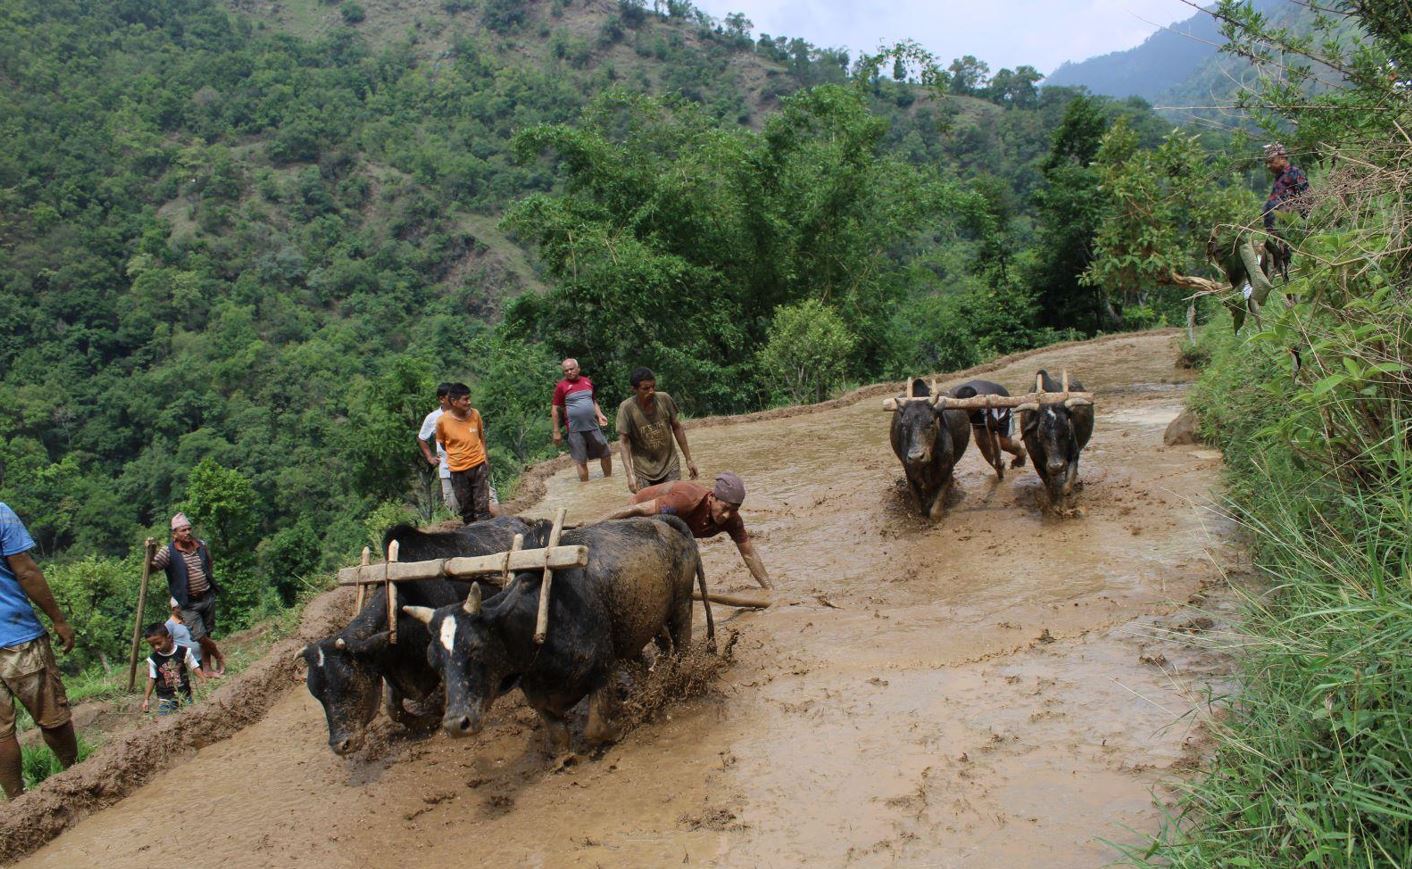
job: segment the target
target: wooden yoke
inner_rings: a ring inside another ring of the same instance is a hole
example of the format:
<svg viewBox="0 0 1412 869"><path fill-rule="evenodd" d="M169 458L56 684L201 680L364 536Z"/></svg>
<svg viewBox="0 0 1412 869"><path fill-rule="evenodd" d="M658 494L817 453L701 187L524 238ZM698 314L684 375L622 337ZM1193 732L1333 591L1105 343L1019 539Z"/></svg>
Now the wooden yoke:
<svg viewBox="0 0 1412 869"><path fill-rule="evenodd" d="M978 395L967 398L956 398L942 394L937 384L932 383L932 396L911 396L911 382L909 378L909 395L904 398L889 397L883 400L883 409L890 412L900 410L907 402L924 401L941 410L969 410L1006 408L1028 410L1037 409L1038 405L1062 403L1069 407L1092 405L1094 398L1092 392L1071 392L1069 388L1069 376L1066 368L1062 373L1062 386L1060 392L1044 392L1042 376L1037 374L1035 391L1029 394L1012 396Z"/></svg>
<svg viewBox="0 0 1412 869"><path fill-rule="evenodd" d="M543 572L536 625L533 641L537 645L542 645L547 637L547 633L550 597L553 577L552 569L546 564ZM556 512L547 544L548 548L552 549L557 546L566 517L566 508L560 507Z"/></svg>
<svg viewBox="0 0 1412 869"><path fill-rule="evenodd" d="M1021 408L1025 405L1056 404L1063 403L1070 407L1094 404L1094 395L1090 392L1072 392L1067 391L1054 393L1038 392L1015 396L981 395L963 399L941 396L931 403L940 410L966 410L1012 408ZM883 402L883 409L887 411L896 411L902 407L906 399L887 398ZM912 401L926 401L926 398L917 398Z"/></svg>
<svg viewBox="0 0 1412 869"><path fill-rule="evenodd" d="M467 556L436 560L374 564L368 567L348 567L338 571L338 585L345 586L380 584L389 581L393 583L434 579L469 580L477 576L487 574L503 574L508 569L511 573L523 570L539 570L547 567L554 570L586 566L588 562L587 546L557 546L551 549L524 549L510 552L508 559L505 552L479 556Z"/></svg>
<svg viewBox="0 0 1412 869"><path fill-rule="evenodd" d="M404 563L398 562L399 546L397 540L389 544L386 561L380 565L369 565L367 549L359 566L339 570L338 586L358 586L358 602L362 603L367 585L380 584L386 589L389 639L390 645L397 642L398 583L434 579L469 579L476 575L500 573L503 585L508 585L515 570L543 570L535 642L542 645L547 634L548 606L554 570L585 567L589 559L587 545L559 546L558 542L565 524L566 509L559 508L545 548L524 550L524 535L516 534L508 551L482 556L470 556Z"/></svg>

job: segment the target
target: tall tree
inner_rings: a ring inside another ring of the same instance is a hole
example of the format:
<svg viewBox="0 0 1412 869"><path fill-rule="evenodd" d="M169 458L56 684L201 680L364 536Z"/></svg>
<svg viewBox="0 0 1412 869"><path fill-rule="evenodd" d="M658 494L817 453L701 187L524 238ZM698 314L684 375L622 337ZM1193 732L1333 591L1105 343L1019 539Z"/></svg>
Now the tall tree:
<svg viewBox="0 0 1412 869"><path fill-rule="evenodd" d="M1027 279L1039 302L1041 323L1056 328L1073 328L1090 335L1116 324L1102 288L1083 285L1079 280L1092 262L1094 241L1102 212L1098 171L1092 166L1108 124L1096 98L1080 94L1067 103L1063 120L1053 136L1051 149L1042 169L1044 181L1034 195L1038 239Z"/></svg>

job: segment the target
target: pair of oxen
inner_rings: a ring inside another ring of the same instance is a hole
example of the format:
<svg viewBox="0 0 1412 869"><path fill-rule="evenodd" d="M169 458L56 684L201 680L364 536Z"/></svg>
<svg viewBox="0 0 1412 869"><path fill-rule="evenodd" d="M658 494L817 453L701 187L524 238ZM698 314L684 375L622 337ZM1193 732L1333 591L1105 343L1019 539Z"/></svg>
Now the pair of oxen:
<svg viewBox="0 0 1412 869"><path fill-rule="evenodd" d="M908 483L922 515L938 520L944 514L944 502L954 481L954 469L969 444L972 426L970 410L938 409L936 398L943 394L951 397L969 397L975 393L974 388L965 396L942 393L934 396L925 382L919 379L911 381L909 398L928 397L930 401L908 400L897 404L890 430L891 447L903 465ZM1021 405L1018 410L1020 432L1027 452L1043 485L1045 507L1060 514L1069 512L1074 485L1077 479L1080 453L1091 437L1094 423L1093 405L1067 401ZM1041 369L1036 377L1044 392L1059 392L1064 386ZM997 443L991 443L988 458L1003 476L1002 454ZM1068 390L1082 393L1082 383L1069 377ZM1009 395L1001 386L987 383L999 395ZM984 436L994 437L988 429Z"/></svg>
<svg viewBox="0 0 1412 869"><path fill-rule="evenodd" d="M612 675L618 662L639 656L650 641L680 654L692 639L692 583L697 581L705 598L705 579L697 544L684 522L673 516L610 521L564 530L559 545L588 547L588 566L557 571L550 596L549 627L543 644L534 643L542 571L519 572L502 588L438 579L399 583L396 643L389 634L386 593L378 587L346 629L302 649L309 689L325 708L331 749L340 756L358 749L381 702L391 719L412 730L430 730L438 724L453 738L478 733L494 700L517 687L546 726L551 753L563 755L571 749L568 713L584 696L591 696L584 738L591 743L612 740ZM404 525L388 530L383 546L397 540L401 561L422 561L498 553L510 549L515 535L523 535L525 548L545 547L551 524L504 517L445 532L425 532Z"/></svg>

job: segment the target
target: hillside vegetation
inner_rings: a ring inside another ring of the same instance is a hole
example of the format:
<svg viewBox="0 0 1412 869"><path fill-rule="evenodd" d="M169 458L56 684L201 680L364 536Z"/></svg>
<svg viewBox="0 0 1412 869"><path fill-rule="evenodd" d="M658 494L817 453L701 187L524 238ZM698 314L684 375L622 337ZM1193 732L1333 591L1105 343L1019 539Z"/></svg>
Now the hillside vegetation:
<svg viewBox="0 0 1412 869"><path fill-rule="evenodd" d="M1217 753L1162 836L1139 859L1163 866L1405 866L1412 862L1412 699L1407 663L1412 660L1412 325L1412 262L1408 257L1412 100L1403 72L1412 64L1412 20L1404 3L1334 3L1312 30L1282 28L1230 2L1221 5L1233 52L1255 59L1268 129L1282 128L1295 161L1312 172L1308 220L1290 214L1277 227L1294 248L1293 270L1268 301L1262 320L1235 334L1223 317L1205 329L1195 356L1209 358L1194 399L1206 435L1226 456L1234 514L1249 532L1257 567L1270 584L1248 602L1239 692L1216 701L1230 714L1219 719ZM1356 26L1370 37L1349 49L1341 37ZM1309 97L1315 79L1343 81Z"/></svg>

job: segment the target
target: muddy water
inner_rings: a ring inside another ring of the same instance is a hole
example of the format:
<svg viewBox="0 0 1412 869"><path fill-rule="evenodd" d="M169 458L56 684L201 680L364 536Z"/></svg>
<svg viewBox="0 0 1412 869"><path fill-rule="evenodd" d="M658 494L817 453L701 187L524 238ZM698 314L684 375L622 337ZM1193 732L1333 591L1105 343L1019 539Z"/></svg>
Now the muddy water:
<svg viewBox="0 0 1412 869"><path fill-rule="evenodd" d="M1162 429L1179 411L1184 390L1171 335L1147 335L1057 348L985 376L1021 390L1038 367L1069 368L1099 395L1096 433L1082 460L1081 519L1047 522L1035 505L1037 480L1027 468L998 483L973 446L961 463L960 498L937 526L916 519L906 502L879 399L791 418L695 429L689 438L705 479L731 468L747 482L746 520L779 586L776 607L760 613L716 608L719 627L740 632L735 661L710 697L677 705L595 759L555 772L541 757L533 717L522 705L502 703L493 726L471 741L396 739L382 760L344 761L327 751L321 711L302 688L292 689L262 722L202 751L115 807L82 822L30 859L33 866L168 864L193 858L234 865L361 865L400 862L449 867L487 861L555 865L893 863L947 866L1095 866L1115 858L1110 842L1133 843L1160 822L1163 779L1188 766L1198 749L1199 691L1223 663L1183 645L1183 606L1237 558L1226 527L1205 506L1216 484L1219 458L1207 450L1162 447ZM571 471L554 477L535 516L565 504L578 522L607 513L627 497L621 478L599 479L583 485ZM716 588L754 587L729 540L704 544L708 575Z"/></svg>

